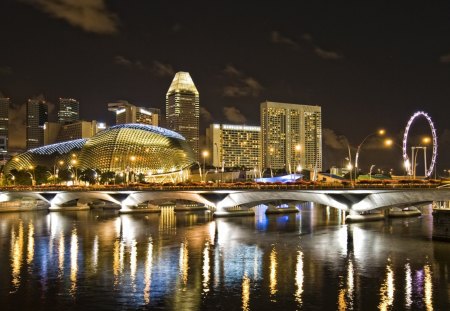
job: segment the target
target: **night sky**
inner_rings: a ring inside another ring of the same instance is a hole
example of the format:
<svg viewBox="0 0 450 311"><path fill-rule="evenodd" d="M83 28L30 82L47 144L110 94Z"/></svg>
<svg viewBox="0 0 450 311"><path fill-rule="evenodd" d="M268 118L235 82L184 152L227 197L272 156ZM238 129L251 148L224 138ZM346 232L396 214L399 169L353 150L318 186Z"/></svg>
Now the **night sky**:
<svg viewBox="0 0 450 311"><path fill-rule="evenodd" d="M123 99L137 105L164 109L166 92L176 71L189 71L200 93L201 119L202 129L213 122L259 125L259 104L265 100L322 106L324 133L324 167L344 164L348 141L354 149L366 135L384 127L399 145L404 128L411 115L418 110L426 111L434 121L438 136L438 176L450 165L450 1L241 1L237 2L225 1L89 0L0 0L0 91L12 100L14 108L11 112L11 144L16 147L24 146L24 104L27 98L42 96L54 104L58 97L73 97L80 101L82 119L95 119L113 124L113 114L107 111L107 102ZM391 151L383 148L380 140L372 139L364 145L360 160L361 169L374 164L381 169L393 168L401 173L401 150L395 146ZM427 124L422 118L412 127L411 144L418 145L420 136L431 135Z"/></svg>

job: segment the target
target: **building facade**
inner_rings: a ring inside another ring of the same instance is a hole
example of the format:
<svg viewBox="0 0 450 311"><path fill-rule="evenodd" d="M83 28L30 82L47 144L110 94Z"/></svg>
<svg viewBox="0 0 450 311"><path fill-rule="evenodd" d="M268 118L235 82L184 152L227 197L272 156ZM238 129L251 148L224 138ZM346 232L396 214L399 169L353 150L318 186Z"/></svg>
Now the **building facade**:
<svg viewBox="0 0 450 311"><path fill-rule="evenodd" d="M84 138L88 138L92 137L99 132L107 128L106 127L105 123L94 121L79 121L71 123L66 124L62 124L53 122L46 122L44 129L44 145L54 144L55 143Z"/></svg>
<svg viewBox="0 0 450 311"><path fill-rule="evenodd" d="M121 100L117 102L112 103L108 103L108 110L116 113L116 125L122 124L133 123L144 124L156 126L160 126L160 109L154 108L138 107L129 103L130 102Z"/></svg>
<svg viewBox="0 0 450 311"><path fill-rule="evenodd" d="M0 98L0 153L4 155L8 152L8 145L9 125L9 115L10 99L8 98ZM3 156L2 159L4 158Z"/></svg>
<svg viewBox="0 0 450 311"><path fill-rule="evenodd" d="M262 143L262 158L264 167L274 169L285 169L288 173L303 169L318 171L322 170L322 132L321 107L315 106L293 104L273 102L262 102L260 107L261 119Z"/></svg>
<svg viewBox="0 0 450 311"><path fill-rule="evenodd" d="M257 126L236 125L222 124L211 124L207 130L206 135L210 157L207 162L218 168L243 167L260 170L261 168L261 127Z"/></svg>
<svg viewBox="0 0 450 311"><path fill-rule="evenodd" d="M48 105L45 100L39 99L29 99L27 103L27 107L26 111L27 115L26 132L26 146L27 150L38 147L44 145L44 127L46 122L48 122Z"/></svg>
<svg viewBox="0 0 450 311"><path fill-rule="evenodd" d="M189 178L189 168L196 163L191 148L182 135L166 129L142 124L123 124L111 127L100 132L88 139L78 139L34 148L16 156L5 164L4 172L7 174L14 170L26 170L30 167L43 166L49 169L54 168L60 163L59 169L72 169L76 165L76 169L115 173L114 176L121 176L122 181L136 181L135 176L140 175L146 180L152 182L180 182Z"/></svg>
<svg viewBox="0 0 450 311"><path fill-rule="evenodd" d="M58 122L58 123L63 124L67 124L75 122L79 120L79 101L76 100L71 98L59 98Z"/></svg>
<svg viewBox="0 0 450 311"><path fill-rule="evenodd" d="M198 161L199 157L199 118L200 114L199 101L199 93L189 73L187 72L177 72L166 95L166 127L169 129L179 133L184 136L193 149L195 157Z"/></svg>

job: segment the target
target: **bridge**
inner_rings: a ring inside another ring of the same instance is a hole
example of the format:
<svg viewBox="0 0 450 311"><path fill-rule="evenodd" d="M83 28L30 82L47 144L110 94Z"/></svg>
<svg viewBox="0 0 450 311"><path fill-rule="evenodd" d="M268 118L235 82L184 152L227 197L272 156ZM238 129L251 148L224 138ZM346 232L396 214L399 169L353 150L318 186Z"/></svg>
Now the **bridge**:
<svg viewBox="0 0 450 311"><path fill-rule="evenodd" d="M269 211L281 212L296 211L295 204L302 202L312 202L336 208L352 214L366 213L375 210L382 210L394 207L405 207L413 205L418 205L435 201L446 202L450 201L450 188L446 187L418 188L342 189L291 189L287 188L259 189L237 189L215 188L211 189L201 188L189 190L169 189L162 187L157 189L109 190L63 190L59 191L53 190L6 191L0 192L0 211L5 211L39 209L60 210L71 209L81 209L95 203L106 203L115 205L122 213L152 211L158 211L160 205L170 203L175 205L175 209L184 210L201 206L210 210L217 216L247 214L254 207L261 204L267 205Z"/></svg>

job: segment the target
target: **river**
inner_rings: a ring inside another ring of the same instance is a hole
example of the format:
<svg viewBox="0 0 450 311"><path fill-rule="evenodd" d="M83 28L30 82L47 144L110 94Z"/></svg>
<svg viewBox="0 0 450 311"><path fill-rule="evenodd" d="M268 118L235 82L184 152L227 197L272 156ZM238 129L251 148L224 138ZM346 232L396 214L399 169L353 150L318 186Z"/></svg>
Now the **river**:
<svg viewBox="0 0 450 311"><path fill-rule="evenodd" d="M450 243L431 240L432 218L429 206L424 208L424 214L420 217L351 224L345 224L344 214L332 208L305 203L298 214L266 216L260 208L255 217L213 218L209 212L176 212L165 207L160 214L142 214L120 215L112 211L46 212L0 213L0 310L251 310L450 310Z"/></svg>

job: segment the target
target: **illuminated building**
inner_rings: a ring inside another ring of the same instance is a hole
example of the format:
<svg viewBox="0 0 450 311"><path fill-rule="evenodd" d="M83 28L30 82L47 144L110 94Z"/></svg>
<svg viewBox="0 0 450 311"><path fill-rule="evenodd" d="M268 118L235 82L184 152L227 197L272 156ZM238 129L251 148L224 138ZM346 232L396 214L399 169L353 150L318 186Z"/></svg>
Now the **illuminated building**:
<svg viewBox="0 0 450 311"><path fill-rule="evenodd" d="M179 134L169 130L153 126L140 124L124 124L111 127L100 132L88 139L80 139L54 144L32 149L16 156L7 163L4 169L5 175L13 169L19 170L38 165L50 168L60 161L69 164L72 156L77 159L79 170L94 169L103 172L113 172L117 174L131 173L144 175L146 180L157 182L180 181L188 178L188 168L193 165L195 161L191 148L184 138Z"/></svg>
<svg viewBox="0 0 450 311"><path fill-rule="evenodd" d="M214 167L240 167L244 166L248 168L255 168L260 169L261 165L260 153L261 149L261 128L257 126L233 125L223 124L211 124L206 133L207 141L211 156L211 162Z"/></svg>
<svg viewBox="0 0 450 311"><path fill-rule="evenodd" d="M322 136L321 107L317 106L301 105L284 103L270 102L266 101L261 104L260 108L261 118L263 166L277 169L286 169L287 172L294 172L299 164L303 169L316 170L320 171L322 168Z"/></svg>
<svg viewBox="0 0 450 311"><path fill-rule="evenodd" d="M7 153L8 149L8 143L9 113L10 99L8 98L0 98L0 153L4 154Z"/></svg>
<svg viewBox="0 0 450 311"><path fill-rule="evenodd" d="M198 161L199 153L199 117L200 113L199 102L199 94L189 73L187 72L177 72L172 82L166 95L166 127L184 136L193 149L195 157Z"/></svg>
<svg viewBox="0 0 450 311"><path fill-rule="evenodd" d="M45 100L39 99L29 99L27 103L27 107L26 112L27 116L26 131L26 146L27 150L38 147L44 145L44 126L48 119L48 106Z"/></svg>
<svg viewBox="0 0 450 311"><path fill-rule="evenodd" d="M133 123L146 124L155 126L159 126L160 122L160 109L154 108L137 107L137 106L131 104L127 101L117 101L119 102L109 103L108 106L108 110L115 112L116 116L116 125L120 124Z"/></svg>
<svg viewBox="0 0 450 311"><path fill-rule="evenodd" d="M62 124L53 122L46 122L44 128L44 145L52 144L57 142L61 142L83 138L89 138L93 136L97 133L106 128L105 123L94 121L79 121L71 123L66 124Z"/></svg>
<svg viewBox="0 0 450 311"><path fill-rule="evenodd" d="M66 124L75 122L79 120L79 101L76 100L71 98L59 98L58 123L62 124Z"/></svg>

